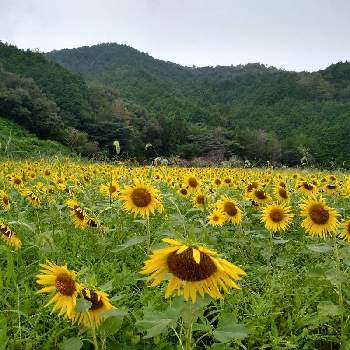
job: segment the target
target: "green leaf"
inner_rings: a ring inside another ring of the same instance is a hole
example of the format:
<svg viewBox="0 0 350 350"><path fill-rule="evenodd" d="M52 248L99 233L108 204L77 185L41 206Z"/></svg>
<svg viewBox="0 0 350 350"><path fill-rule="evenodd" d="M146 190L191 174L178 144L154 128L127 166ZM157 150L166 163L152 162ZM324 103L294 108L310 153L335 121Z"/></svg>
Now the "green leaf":
<svg viewBox="0 0 350 350"><path fill-rule="evenodd" d="M100 286L100 289L105 292L108 292L114 289L113 288L112 280L109 281L104 284L105 285Z"/></svg>
<svg viewBox="0 0 350 350"><path fill-rule="evenodd" d="M114 335L120 329L122 325L124 316L120 315L121 316L114 316L108 317L104 320L99 328L99 333L102 334L107 337L110 336Z"/></svg>
<svg viewBox="0 0 350 350"><path fill-rule="evenodd" d="M128 241L123 244L119 245L117 248L112 250L113 253L119 252L125 249L141 243L147 240L148 240L148 236L137 236L130 238Z"/></svg>
<svg viewBox="0 0 350 350"><path fill-rule="evenodd" d="M326 270L325 275L326 279L332 284L336 286L340 284L345 282L347 280L347 276L344 272L340 271L337 271L336 269L331 269L327 271Z"/></svg>
<svg viewBox="0 0 350 350"><path fill-rule="evenodd" d="M342 308L338 305L335 304L330 301L322 301L324 302L320 302L317 307L318 311L318 313L322 316L338 316L342 314Z"/></svg>
<svg viewBox="0 0 350 350"><path fill-rule="evenodd" d="M280 239L273 239L273 244L284 244L288 242L290 240Z"/></svg>
<svg viewBox="0 0 350 350"><path fill-rule="evenodd" d="M6 350L8 341L7 330L7 325L6 318L2 315L1 314L0 323L0 350Z"/></svg>
<svg viewBox="0 0 350 350"><path fill-rule="evenodd" d="M144 310L144 316L142 320L136 322L135 327L140 331L147 331L147 334L143 337L146 339L159 335L168 329L171 325L175 324L179 317L180 313L177 307L170 307L163 312L154 310L146 307Z"/></svg>
<svg viewBox="0 0 350 350"><path fill-rule="evenodd" d="M247 337L249 333L247 329L244 324L237 324L232 314L227 313L221 315L217 329L213 332L214 338L218 341L222 343L226 343L231 341L237 339L241 340Z"/></svg>
<svg viewBox="0 0 350 350"><path fill-rule="evenodd" d="M307 246L309 250L314 251L312 252L326 253L332 250L332 246L326 243L321 243L319 244L315 244L309 245Z"/></svg>
<svg viewBox="0 0 350 350"><path fill-rule="evenodd" d="M83 312L89 310L92 304L90 301L83 299L85 298L81 298L77 300L77 303L75 309L76 312Z"/></svg>
<svg viewBox="0 0 350 350"><path fill-rule="evenodd" d="M103 314L103 317L106 319L110 317L123 317L127 315L128 314L127 311L116 309L111 309Z"/></svg>
<svg viewBox="0 0 350 350"><path fill-rule="evenodd" d="M64 340L60 346L61 350L79 350L82 348L83 344L83 343L80 339L76 337L74 337Z"/></svg>

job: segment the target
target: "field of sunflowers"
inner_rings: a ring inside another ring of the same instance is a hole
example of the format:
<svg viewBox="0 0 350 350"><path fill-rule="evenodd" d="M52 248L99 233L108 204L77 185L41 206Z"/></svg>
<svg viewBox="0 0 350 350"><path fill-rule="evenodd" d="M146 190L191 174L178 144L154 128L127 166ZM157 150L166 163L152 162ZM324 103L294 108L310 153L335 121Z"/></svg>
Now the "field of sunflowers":
<svg viewBox="0 0 350 350"><path fill-rule="evenodd" d="M1 236L0 305L0 349L55 349L68 350L91 349L182 349L350 349L350 177L347 173L297 169L184 168L165 166L135 166L56 159L32 161L2 161L0 173L0 232Z"/></svg>

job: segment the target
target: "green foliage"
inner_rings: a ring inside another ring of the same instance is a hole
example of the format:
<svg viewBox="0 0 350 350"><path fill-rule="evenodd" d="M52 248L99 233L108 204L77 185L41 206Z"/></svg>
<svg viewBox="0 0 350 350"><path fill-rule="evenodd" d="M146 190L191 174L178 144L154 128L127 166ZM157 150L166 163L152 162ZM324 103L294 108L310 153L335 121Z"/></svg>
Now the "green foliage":
<svg viewBox="0 0 350 350"><path fill-rule="evenodd" d="M70 154L69 150L64 146L55 141L47 140L41 140L37 137L15 123L0 117L0 153L1 157L19 158L27 158L41 156L48 156L59 155L66 156Z"/></svg>
<svg viewBox="0 0 350 350"><path fill-rule="evenodd" d="M52 51L48 56L72 71L80 73L91 82L98 82L119 90L120 95L144 107L156 116L160 128L158 134L153 135L159 143L156 148L157 153L164 155L176 154L188 158L213 154L217 157L227 158L233 155L250 160L298 165L303 155L299 150L307 148L315 164L347 166L350 143L348 136L350 132L350 63L338 63L329 67L325 70L313 73L302 73L289 72L258 64L250 64L243 66L190 68L155 59L128 46L115 44L103 44L90 47ZM218 128L223 130L217 138L215 132ZM154 138L147 141L154 143Z"/></svg>

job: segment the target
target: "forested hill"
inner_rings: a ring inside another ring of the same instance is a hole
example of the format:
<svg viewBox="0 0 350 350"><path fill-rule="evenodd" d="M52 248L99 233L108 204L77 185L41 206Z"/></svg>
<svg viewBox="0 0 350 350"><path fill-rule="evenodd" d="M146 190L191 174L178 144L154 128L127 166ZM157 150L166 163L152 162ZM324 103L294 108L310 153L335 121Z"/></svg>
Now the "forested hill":
<svg viewBox="0 0 350 350"><path fill-rule="evenodd" d="M350 166L350 63L337 63L322 71L311 73L290 72L259 64L195 68L158 60L125 45L105 44L75 49L55 51L46 54L19 49L14 46L0 42L0 115L23 126L41 138L56 140L82 154L102 157L115 155L114 140L120 141L122 159L131 158L141 160L162 156L178 155L183 158L203 157L216 160L227 159L234 156L263 163L269 161L289 165L299 165L301 160L326 165Z"/></svg>
<svg viewBox="0 0 350 350"><path fill-rule="evenodd" d="M95 46L49 52L48 57L72 71L77 72L90 81L96 81L117 89L122 96L156 114L158 119L165 118L172 127L175 137L170 136L169 144L163 142L159 151L165 154L176 153L186 157L198 156L212 152L227 157L234 154L243 158L279 161L289 164L298 164L302 157L324 164L335 162L340 165L349 160L350 145L350 63L337 63L324 70L312 73L302 72L290 72L259 64L195 68L185 67L169 62L158 60L125 45L111 44L103 44Z"/></svg>

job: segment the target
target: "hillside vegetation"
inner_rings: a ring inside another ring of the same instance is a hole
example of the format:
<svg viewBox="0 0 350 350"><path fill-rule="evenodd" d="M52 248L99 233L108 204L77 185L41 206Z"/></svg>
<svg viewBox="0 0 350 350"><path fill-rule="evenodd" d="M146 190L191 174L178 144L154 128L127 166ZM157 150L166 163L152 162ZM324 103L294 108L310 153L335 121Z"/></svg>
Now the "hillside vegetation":
<svg viewBox="0 0 350 350"><path fill-rule="evenodd" d="M115 156L114 140L119 140L122 159L133 158L140 160L150 159L158 156L179 156L187 159L202 157L218 161L232 157L253 161L263 165L266 161L294 166L303 163L325 166L349 167L350 135L350 63L337 63L322 71L312 73L302 72L290 72L259 64L253 64L223 67L185 67L169 62L162 61L124 45L106 44L52 52L45 55L38 52L20 50L14 46L0 42L0 115L21 125L41 138L55 140L84 155L103 158Z"/></svg>
<svg viewBox="0 0 350 350"><path fill-rule="evenodd" d="M170 125L170 135L161 127L161 145L159 152L163 154L177 153L185 157L192 157L214 152L227 157L234 154L244 158L259 160L270 160L295 165L303 157L324 165L334 161L339 165L346 161L350 148L349 134L350 130L350 63L340 63L333 65L322 71L311 73L288 72L259 64L249 64L244 66L191 68L155 59L128 46L113 44L103 44L95 46L49 52L48 57L91 81L97 81L117 89L123 97L143 106L148 110L157 115L157 120L165 120L161 126Z"/></svg>
<svg viewBox="0 0 350 350"><path fill-rule="evenodd" d="M65 156L70 154L70 150L57 142L49 140L41 140L35 135L30 133L25 129L15 123L0 117L0 158L24 158L39 156L46 156L61 155Z"/></svg>

